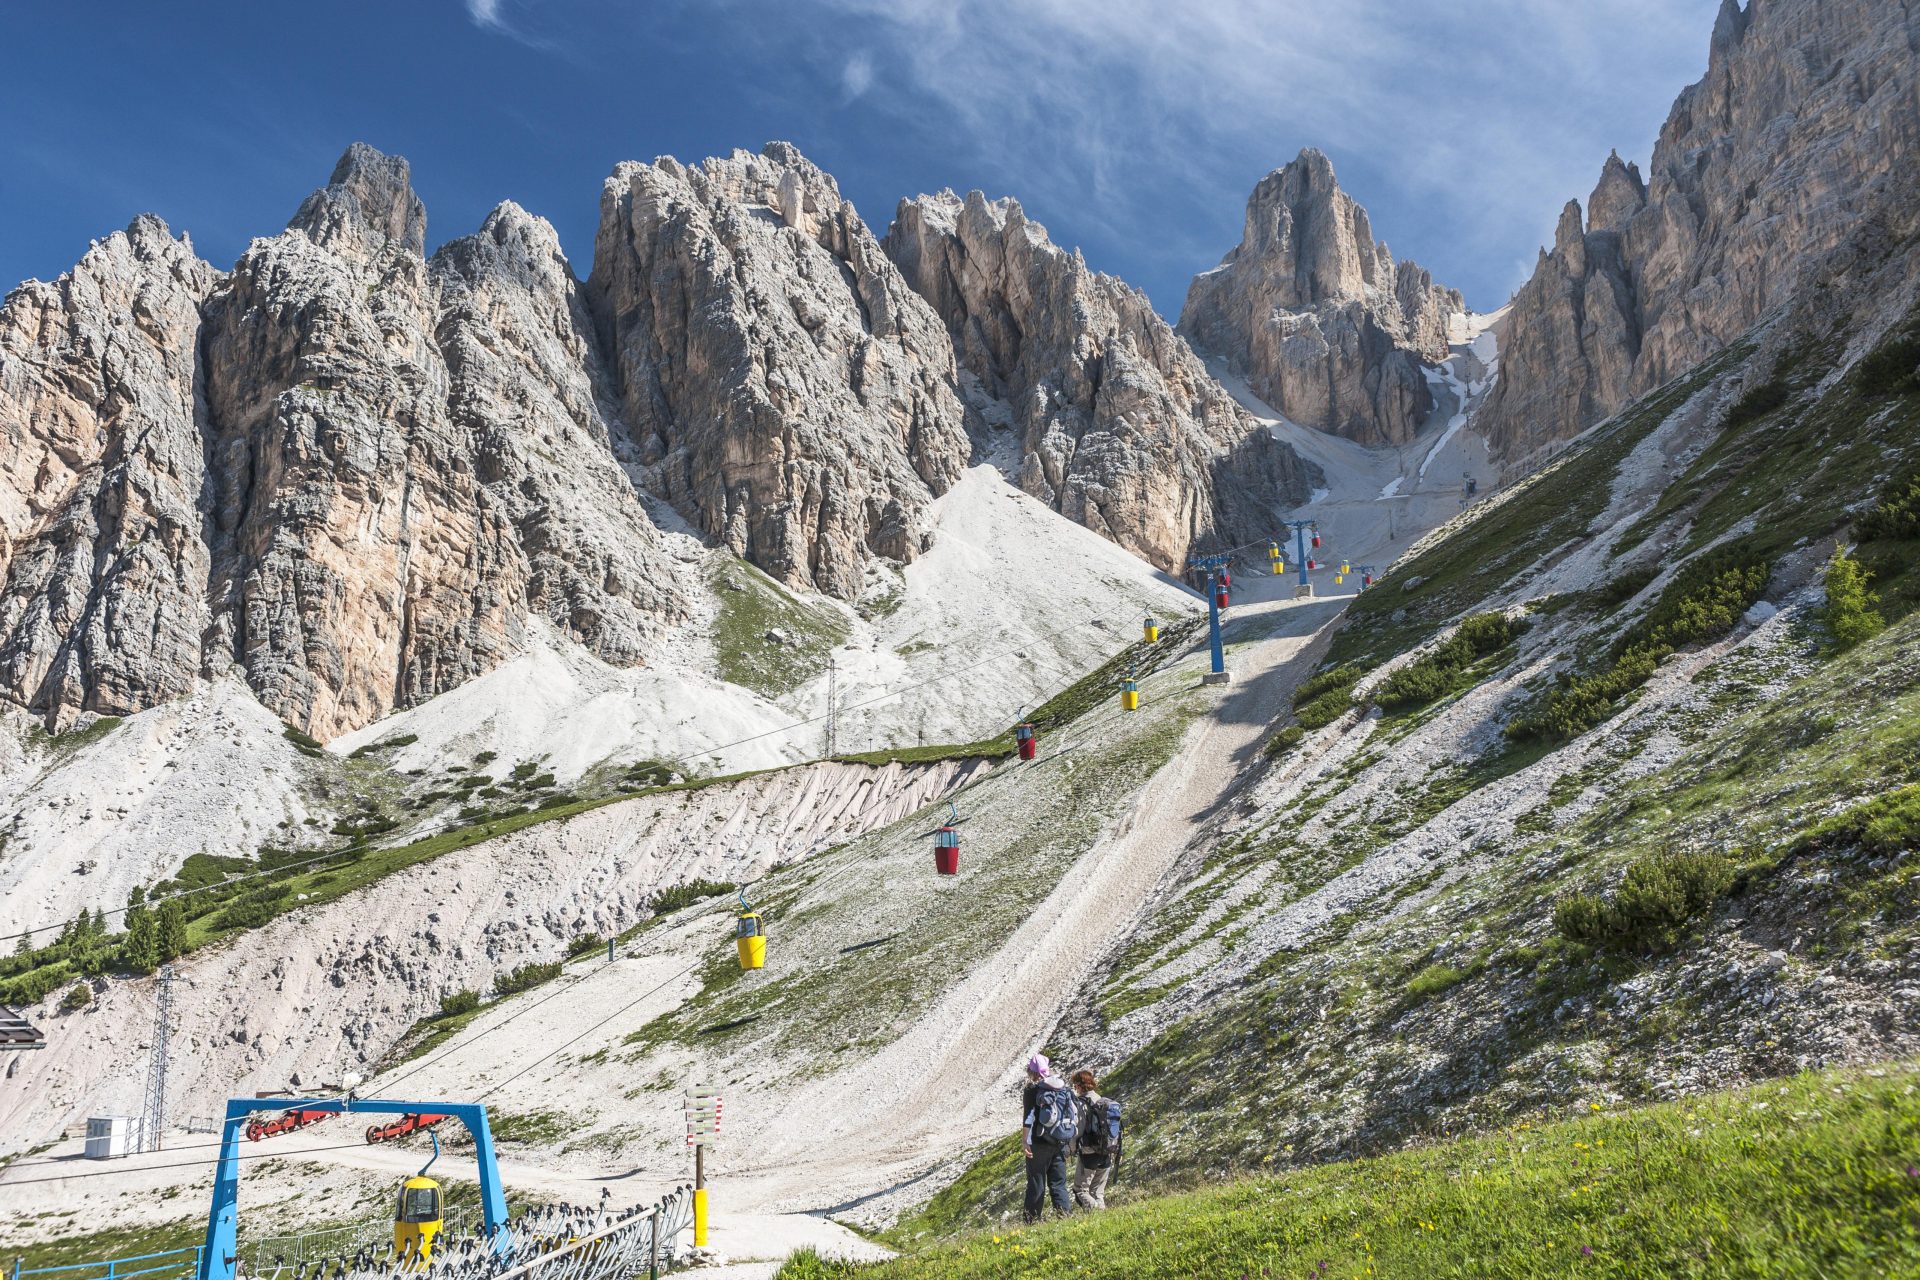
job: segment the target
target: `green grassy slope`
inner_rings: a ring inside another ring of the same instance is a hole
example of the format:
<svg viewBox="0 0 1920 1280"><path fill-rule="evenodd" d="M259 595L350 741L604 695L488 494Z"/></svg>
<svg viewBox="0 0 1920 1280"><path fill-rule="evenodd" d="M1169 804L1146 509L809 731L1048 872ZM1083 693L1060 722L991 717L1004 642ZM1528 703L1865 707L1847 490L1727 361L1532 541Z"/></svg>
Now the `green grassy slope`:
<svg viewBox="0 0 1920 1280"><path fill-rule="evenodd" d="M1829 1279L1920 1274L1920 1072L1905 1067L1808 1074L1764 1086L1618 1111L1575 1094L1559 1100L1553 1120L1522 1121L1492 1133L1423 1145L1386 1156L1311 1166L1180 1195L1124 1201L1109 1210L1035 1228L981 1232L935 1244L895 1236L912 1252L894 1262L858 1268L806 1259L789 1262L776 1280L853 1275L865 1280L1073 1277L1154 1280L1194 1277L1475 1277L1824 1277Z"/></svg>
<svg viewBox="0 0 1920 1280"><path fill-rule="evenodd" d="M1913 878L1920 828L1903 801L1884 812L1859 808L1920 783L1920 565L1909 511L1920 454L1920 380L1867 372L1899 365L1919 310L1880 337L1791 318L1737 346L1590 433L1549 469L1455 522L1354 601L1324 663L1342 705L1355 681L1464 617L1502 608L1531 614L1527 635L1432 682L1432 697L1351 722L1307 705L1270 767L1301 780L1191 861L1054 1040L1070 1061L1109 1065L1107 1084L1130 1104L1134 1185L1162 1189L1293 1161L1380 1154L1433 1133L1497 1126L1574 1093L1648 1101L1827 1063L1907 1055L1920 1040L1920 882ZM1835 652L1810 586L1834 541L1856 542L1891 629L1847 653ZM963 1231L1013 1212L1013 1144L1001 1141L909 1224L908 1231ZM1508 734L1504 728L1553 705L1559 677L1605 691L1556 729ZM1695 651L1734 632L1752 599L1793 604L1784 622L1714 658ZM1246 978L1182 1004L1199 971L1236 960ZM1606 682L1638 647L1638 668Z"/></svg>

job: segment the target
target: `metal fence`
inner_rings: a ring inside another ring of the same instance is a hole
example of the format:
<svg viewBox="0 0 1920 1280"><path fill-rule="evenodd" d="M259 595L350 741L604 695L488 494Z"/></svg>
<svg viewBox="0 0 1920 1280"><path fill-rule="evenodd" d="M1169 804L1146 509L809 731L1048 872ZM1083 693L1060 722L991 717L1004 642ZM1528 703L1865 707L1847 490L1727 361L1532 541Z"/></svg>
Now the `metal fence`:
<svg viewBox="0 0 1920 1280"><path fill-rule="evenodd" d="M254 1280L628 1280L662 1275L680 1261L679 1238L692 1225L692 1187L682 1185L655 1203L619 1211L564 1203L530 1208L501 1229L508 1238L502 1243L479 1234L474 1210L447 1222L428 1260L394 1253L390 1225L383 1223L260 1240L242 1248L236 1274ZM197 1246L115 1260L26 1269L16 1260L9 1274L13 1280L49 1277L53 1280L177 1280L197 1273L202 1247Z"/></svg>
<svg viewBox="0 0 1920 1280"><path fill-rule="evenodd" d="M375 1253L387 1250L391 1244L392 1224L385 1222L371 1222L302 1233L268 1237L240 1244L241 1270L256 1275L272 1274L277 1269L299 1270L308 1262L324 1258L347 1258L371 1251ZM450 1242L479 1233L480 1213L478 1206L469 1206L446 1214L442 1235Z"/></svg>
<svg viewBox="0 0 1920 1280"><path fill-rule="evenodd" d="M107 1261L70 1264L37 1268L23 1268L17 1258L9 1272L13 1280L24 1280L28 1277L59 1275L59 1280L128 1280L132 1277L148 1277L152 1280L172 1280L176 1277L193 1275L197 1270L202 1246L184 1248Z"/></svg>
<svg viewBox="0 0 1920 1280"><path fill-rule="evenodd" d="M357 1245L352 1252L332 1253L308 1247L298 1261L283 1255L262 1256L256 1247L254 1265L240 1272L250 1280L626 1280L663 1274L680 1261L679 1238L692 1224L692 1188L684 1185L652 1205L619 1211L564 1203L531 1208L503 1229L508 1237L505 1245L476 1233L457 1239L445 1232L436 1240L429 1260L394 1252L389 1241Z"/></svg>

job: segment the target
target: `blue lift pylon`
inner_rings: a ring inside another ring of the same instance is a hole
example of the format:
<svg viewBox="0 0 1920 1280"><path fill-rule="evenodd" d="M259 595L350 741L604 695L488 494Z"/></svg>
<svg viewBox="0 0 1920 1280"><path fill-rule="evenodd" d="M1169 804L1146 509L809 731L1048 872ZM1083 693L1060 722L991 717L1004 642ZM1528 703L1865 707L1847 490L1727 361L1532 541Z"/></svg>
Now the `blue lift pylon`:
<svg viewBox="0 0 1920 1280"><path fill-rule="evenodd" d="M1319 542L1316 521L1282 521L1283 526L1291 528L1296 537L1295 560L1297 568L1296 598L1306 598L1313 596L1313 588L1308 575L1309 556L1308 533L1312 532L1315 545Z"/></svg>
<svg viewBox="0 0 1920 1280"><path fill-rule="evenodd" d="M1224 650L1219 603L1220 594L1219 579L1231 557L1225 554L1190 558L1188 568L1192 571L1204 573L1209 612L1210 670L1203 675L1203 684L1221 684L1229 682L1231 677L1224 664Z"/></svg>
<svg viewBox="0 0 1920 1280"><path fill-rule="evenodd" d="M235 1280L238 1260L237 1207L239 1177L239 1138L251 1112L289 1108L340 1113L438 1113L453 1117L465 1126L474 1140L484 1237L492 1251L503 1252L513 1247L513 1237L506 1231L507 1209L484 1105L474 1103L347 1098L284 1099L236 1098L227 1101L207 1230L195 1280Z"/></svg>

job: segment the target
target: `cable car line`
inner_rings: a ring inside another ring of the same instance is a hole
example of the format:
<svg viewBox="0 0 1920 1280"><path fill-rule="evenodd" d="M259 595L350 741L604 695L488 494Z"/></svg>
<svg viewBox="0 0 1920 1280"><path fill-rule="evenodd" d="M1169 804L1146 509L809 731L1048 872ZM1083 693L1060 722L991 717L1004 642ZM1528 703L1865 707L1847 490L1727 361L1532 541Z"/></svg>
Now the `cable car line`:
<svg viewBox="0 0 1920 1280"><path fill-rule="evenodd" d="M475 1096L476 1102L484 1099L571 1046L641 1002L662 990L677 979L691 973L703 963L702 959L697 959L586 1029L563 1043L509 1077L490 1086Z"/></svg>
<svg viewBox="0 0 1920 1280"><path fill-rule="evenodd" d="M1017 653L1036 639L1055 638L1073 633L1086 625L1084 621L1074 627L1032 633L1027 640L962 667L948 668L928 678L883 692L857 702L841 704L840 711L862 708L932 685ZM365 851L349 849L337 849L298 861L231 875L212 883L192 887L173 893L144 899L140 906L149 908L212 890L225 888L265 876L276 876ZM826 720L829 713L823 713L731 741L707 745L700 754L714 754L767 738L799 730ZM6 934L7 938L31 937L66 929L73 922L67 921ZM132 904L99 911L101 918L118 917L131 910ZM822 761L799 761L794 764L818 763ZM450 827L440 834L461 830Z"/></svg>
<svg viewBox="0 0 1920 1280"><path fill-rule="evenodd" d="M102 1176L112 1176L130 1172L144 1172L163 1169L213 1166L219 1163L219 1157L141 1166L134 1170L124 1170L116 1168L94 1170L70 1174L24 1179L9 1179L4 1176L7 1169L0 1168L0 1185L10 1186ZM238 1153L233 1158L240 1160L275 1159L297 1159L318 1152L352 1149L366 1149L364 1141L325 1147ZM20 1162L7 1168L22 1167L26 1162Z"/></svg>

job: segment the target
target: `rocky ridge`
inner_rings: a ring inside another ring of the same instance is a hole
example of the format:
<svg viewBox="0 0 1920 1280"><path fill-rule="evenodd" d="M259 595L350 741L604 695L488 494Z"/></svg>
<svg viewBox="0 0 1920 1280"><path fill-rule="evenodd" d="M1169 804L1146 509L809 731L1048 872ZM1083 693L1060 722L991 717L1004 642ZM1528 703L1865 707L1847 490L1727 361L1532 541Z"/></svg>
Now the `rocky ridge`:
<svg viewBox="0 0 1920 1280"><path fill-rule="evenodd" d="M1386 244L1375 241L1367 212L1340 188L1329 158L1309 148L1257 184L1248 202L1243 239L1218 266L1195 277L1182 309L1179 332L1204 353L1224 357L1262 398L1295 421L1375 446L1407 444L1434 406L1423 367L1446 359L1449 317L1465 308L1459 292L1436 285L1429 273L1411 261L1396 264Z"/></svg>
<svg viewBox="0 0 1920 1280"><path fill-rule="evenodd" d="M695 166L622 164L605 183L594 275L581 283L548 223L504 202L478 230L426 257L426 215L404 160L355 143L279 235L259 239L223 274L148 216L99 244L59 282L24 284L0 308L0 427L11 445L0 473L0 694L60 728L84 713L136 713L236 667L272 713L323 738L354 730L485 673L522 648L537 618L613 665L642 665L698 607L699 593L654 517L692 527L790 586L853 599L878 563L907 563L928 549L931 503L956 482L987 426L963 401L950 321L913 288L830 178L784 142ZM1069 409L1035 416L1030 487L1058 510L1169 569L1195 540L1245 531L1304 496L1304 466L1238 410L1139 296L1046 248L1039 266L1058 275L1052 331L1005 375L1077 395Z"/></svg>
<svg viewBox="0 0 1920 1280"><path fill-rule="evenodd" d="M1907 6L1856 0L1722 0L1704 78L1680 93L1656 143L1648 181L1612 155L1583 215L1577 200L1563 210L1554 242L1513 302L1500 382L1476 421L1497 453L1513 462L1569 437L1728 345L1799 291L1812 269L1870 213L1899 198L1899 181L1920 145L1920 15Z"/></svg>
<svg viewBox="0 0 1920 1280"><path fill-rule="evenodd" d="M1064 251L1011 199L988 201L978 190L962 198L948 191L901 201L883 246L910 285L945 322L958 359L961 389L982 423L1017 433L1021 488L1169 572L1179 570L1195 545L1231 545L1268 532L1275 509L1305 502L1313 470L1245 413L1139 292L1114 277L1090 271L1079 254Z"/></svg>
<svg viewBox="0 0 1920 1280"><path fill-rule="evenodd" d="M637 444L648 482L712 537L784 582L847 598L858 595L871 557L908 561L925 549L927 504L954 483L971 452L955 388L953 354L939 321L908 288L836 184L789 145L775 142L758 155L743 152L690 167L666 157L650 165L622 164L605 183L591 292L625 420Z"/></svg>

